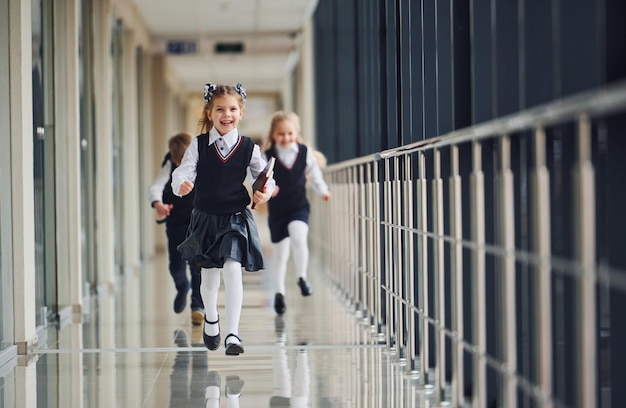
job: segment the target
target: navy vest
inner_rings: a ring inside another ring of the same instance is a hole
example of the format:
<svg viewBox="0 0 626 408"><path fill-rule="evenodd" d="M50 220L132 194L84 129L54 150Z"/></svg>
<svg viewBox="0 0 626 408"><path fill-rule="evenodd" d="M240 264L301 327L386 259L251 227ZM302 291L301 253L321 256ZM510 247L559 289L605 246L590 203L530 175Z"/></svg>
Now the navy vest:
<svg viewBox="0 0 626 408"><path fill-rule="evenodd" d="M220 155L215 144L208 146L209 138L208 134L202 134L198 137L198 153L197 174L194 186L196 192L194 203L195 208L210 214L233 214L244 210L250 202L250 195L244 184L247 174L247 170L253 153L254 143L250 138L240 135L237 144L225 159Z"/></svg>
<svg viewBox="0 0 626 408"><path fill-rule="evenodd" d="M189 223L193 206L195 191L193 190L185 196L179 197L173 194L171 183L172 181L172 173L177 167L171 160L171 156L169 152L165 157L161 165L162 167L169 162L171 163L170 176L162 194L162 202L166 204L172 204L173 206L167 219L167 222L180 223Z"/></svg>
<svg viewBox="0 0 626 408"><path fill-rule="evenodd" d="M284 212L289 212L300 209L309 208L309 203L306 196L306 179L305 175L307 152L307 146L299 144L299 149L297 157L291 168L287 168L278 158L274 147L265 152L267 157L276 157L276 162L274 168L274 179L279 189L279 193L268 201L268 205L270 212L276 214Z"/></svg>

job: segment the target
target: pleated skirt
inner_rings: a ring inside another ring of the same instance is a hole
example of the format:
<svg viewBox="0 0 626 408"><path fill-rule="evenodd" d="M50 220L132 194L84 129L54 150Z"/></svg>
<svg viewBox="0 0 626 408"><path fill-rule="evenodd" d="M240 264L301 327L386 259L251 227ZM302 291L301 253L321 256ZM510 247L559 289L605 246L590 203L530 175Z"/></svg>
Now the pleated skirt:
<svg viewBox="0 0 626 408"><path fill-rule="evenodd" d="M271 210L268 219L268 224L270 232L270 238L272 243L278 243L289 236L288 228L288 224L293 221L302 221L308 224L309 222L310 210L308 206L288 212L276 211Z"/></svg>
<svg viewBox="0 0 626 408"><path fill-rule="evenodd" d="M231 258L241 263L242 267L249 272L254 272L264 268L263 257L257 227L250 210L247 207L244 211L233 214L220 215L207 213L193 208L191 219L186 238L177 248L184 258L189 264L198 268L222 268L226 259Z"/></svg>

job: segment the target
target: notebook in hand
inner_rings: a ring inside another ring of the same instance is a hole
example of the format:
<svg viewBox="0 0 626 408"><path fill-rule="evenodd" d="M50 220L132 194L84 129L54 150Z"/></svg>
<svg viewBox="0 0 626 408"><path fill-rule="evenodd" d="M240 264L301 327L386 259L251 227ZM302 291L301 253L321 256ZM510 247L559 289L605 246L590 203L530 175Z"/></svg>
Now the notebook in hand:
<svg viewBox="0 0 626 408"><path fill-rule="evenodd" d="M258 190L260 190L264 187L268 180L272 175L273 170L275 161L275 157L271 157L268 161L266 166L256 179L252 186L252 194ZM251 208L254 209L257 203L253 202Z"/></svg>

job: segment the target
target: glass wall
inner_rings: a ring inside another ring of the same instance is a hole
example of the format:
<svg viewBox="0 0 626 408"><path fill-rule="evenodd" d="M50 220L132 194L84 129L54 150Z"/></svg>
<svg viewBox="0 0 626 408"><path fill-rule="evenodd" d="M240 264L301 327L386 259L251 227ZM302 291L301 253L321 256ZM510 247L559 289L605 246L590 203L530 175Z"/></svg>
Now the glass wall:
<svg viewBox="0 0 626 408"><path fill-rule="evenodd" d="M94 181L95 174L94 107L93 74L93 38L92 31L93 19L92 0L82 0L79 4L80 8L79 31L79 69L80 119L81 173L81 239L84 295L88 295L92 289L95 289L96 281L95 254L96 256L95 221Z"/></svg>
<svg viewBox="0 0 626 408"><path fill-rule="evenodd" d="M33 149L35 240L36 295L37 326L46 325L48 319L56 314L56 253L55 249L56 235L55 183L53 107L53 71L52 56L53 48L52 9L50 0L32 0L32 49L33 53L32 66L33 116Z"/></svg>
<svg viewBox="0 0 626 408"><path fill-rule="evenodd" d="M115 251L115 266L117 274L122 272L122 266L124 262L123 229L122 223L124 218L123 214L125 210L122 204L122 199L123 177L124 172L122 135L123 131L122 111L123 107L122 99L123 87L122 73L123 71L123 32L121 20L114 20L112 28L112 40L111 38L112 54L113 92L112 106L113 151L113 170L114 217Z"/></svg>
<svg viewBox="0 0 626 408"><path fill-rule="evenodd" d="M0 196L0 352L13 344L13 287L11 261L11 202L10 137L9 92L0 92L0 143L3 147L0 151L0 183L4 186L3 192ZM0 89L9 90L9 63L8 46L9 42L8 27L8 0L0 0Z"/></svg>

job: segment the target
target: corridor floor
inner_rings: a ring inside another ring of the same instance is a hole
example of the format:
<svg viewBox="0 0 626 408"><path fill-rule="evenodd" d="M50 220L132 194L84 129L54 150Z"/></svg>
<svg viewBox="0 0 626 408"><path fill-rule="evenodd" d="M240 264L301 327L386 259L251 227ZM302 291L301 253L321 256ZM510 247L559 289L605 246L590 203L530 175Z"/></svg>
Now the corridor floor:
<svg viewBox="0 0 626 408"><path fill-rule="evenodd" d="M287 313L278 318L273 309L273 292L268 271L244 274L244 302L240 327L245 353L238 356L225 356L223 343L217 351L209 351L202 345L202 328L191 324L189 309L178 315L172 309L175 290L168 273L166 255L159 255L139 272L125 277L108 293L93 295L81 321L47 329L40 341L41 346L29 360L22 357L0 368L0 405L8 407L245 407L415 407L432 406L432 395L420 391L416 380L406 374L406 367L389 352L371 327L354 313L354 309L326 279L315 259L311 260L309 276L315 292L311 297L301 297L291 263L287 281ZM220 314L225 317L222 284L219 301Z"/></svg>

